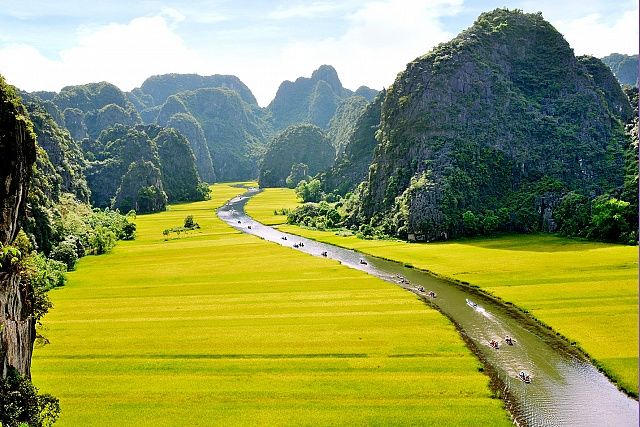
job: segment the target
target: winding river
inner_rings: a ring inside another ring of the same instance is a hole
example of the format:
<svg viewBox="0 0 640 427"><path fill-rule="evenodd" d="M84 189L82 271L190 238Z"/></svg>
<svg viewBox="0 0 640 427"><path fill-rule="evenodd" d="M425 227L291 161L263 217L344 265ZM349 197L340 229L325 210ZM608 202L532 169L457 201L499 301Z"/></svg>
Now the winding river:
<svg viewBox="0 0 640 427"><path fill-rule="evenodd" d="M324 256L336 260L349 267L361 270L412 292L451 319L468 345L482 361L496 391L506 402L507 407L518 424L532 426L639 426L638 403L621 392L583 356L554 335L517 310L499 302L469 287L461 286L435 277L425 272L405 267L400 263L389 261L282 232L257 222L244 213L244 206L259 190L251 188L248 192L231 200L217 211L218 216L236 229L315 256ZM532 383L526 384L517 377L520 370L530 374ZM499 340L499 349L494 349L488 344L491 339ZM513 337L514 345L508 345L503 341L506 335ZM430 290L436 293L436 299L426 295ZM477 304L474 308L467 300Z"/></svg>

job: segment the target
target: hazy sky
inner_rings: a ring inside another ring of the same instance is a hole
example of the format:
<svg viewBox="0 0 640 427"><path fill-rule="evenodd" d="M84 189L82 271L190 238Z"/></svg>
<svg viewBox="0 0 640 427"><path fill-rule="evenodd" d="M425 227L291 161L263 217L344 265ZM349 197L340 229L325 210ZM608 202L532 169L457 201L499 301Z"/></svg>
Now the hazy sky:
<svg viewBox="0 0 640 427"><path fill-rule="evenodd" d="M500 7L518 8L528 12L540 11L567 39L577 54L590 54L601 57L613 52L638 54L638 2L622 0L522 0L515 1L471 0L410 0L242 1L208 0L182 1L121 0L96 2L84 0L0 0L0 72L11 83L25 90L57 90L66 85L106 80L127 91L137 87L150 75L166 73L235 74L248 85L263 107L270 102L281 82L308 75L321 64L333 64L345 86L354 89L363 84L378 89L388 86L409 61L427 52L436 44L448 40L470 25L481 12Z"/></svg>

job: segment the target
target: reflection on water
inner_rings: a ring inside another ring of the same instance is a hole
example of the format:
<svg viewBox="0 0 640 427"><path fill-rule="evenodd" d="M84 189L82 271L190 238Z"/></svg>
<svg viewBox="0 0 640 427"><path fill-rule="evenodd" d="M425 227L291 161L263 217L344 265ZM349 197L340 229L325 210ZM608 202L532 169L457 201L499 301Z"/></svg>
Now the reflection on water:
<svg viewBox="0 0 640 427"><path fill-rule="evenodd" d="M519 423L534 426L638 426L638 402L621 393L610 381L587 361L558 344L558 340L513 310L473 290L434 277L424 272L405 267L398 263L380 259L349 250L284 233L254 221L243 212L248 199L259 191L252 189L242 196L233 199L218 210L218 216L232 226L242 231L299 251L336 260L349 267L361 270L409 290L437 308L455 322L465 336L504 387L503 394L513 415ZM525 384L518 376L520 370L530 374L531 384ZM491 348L490 340L496 340L499 344L498 349ZM507 335L513 338L513 345L508 345L504 339ZM428 296L429 291L435 292L436 298ZM467 300L473 301L477 306L470 305Z"/></svg>

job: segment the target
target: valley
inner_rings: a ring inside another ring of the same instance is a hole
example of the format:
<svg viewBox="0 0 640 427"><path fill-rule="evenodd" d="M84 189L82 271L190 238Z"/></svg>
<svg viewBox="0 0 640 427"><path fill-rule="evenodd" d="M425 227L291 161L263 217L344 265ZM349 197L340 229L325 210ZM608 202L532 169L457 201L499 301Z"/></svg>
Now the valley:
<svg viewBox="0 0 640 427"><path fill-rule="evenodd" d="M138 236L134 242L121 242L109 256L83 258L65 286L50 293L55 309L45 318L45 334L51 343L34 351L33 374L37 387L59 397L64 412L56 425L164 425L167 419L180 419L184 425L346 424L375 423L446 425L511 425L508 414L502 409L502 401L491 397L487 377L479 371L480 365L447 319L405 291L383 281L333 262L299 253L234 230L216 217L215 209L245 189L221 184L212 187L213 200L170 206L166 212L137 217ZM202 228L165 240L162 230L180 224L190 213Z"/></svg>

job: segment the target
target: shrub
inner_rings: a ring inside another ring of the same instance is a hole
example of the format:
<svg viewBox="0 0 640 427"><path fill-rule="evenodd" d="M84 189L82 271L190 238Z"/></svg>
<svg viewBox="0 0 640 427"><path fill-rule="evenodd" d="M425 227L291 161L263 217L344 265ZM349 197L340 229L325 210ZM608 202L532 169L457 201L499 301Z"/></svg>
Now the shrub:
<svg viewBox="0 0 640 427"><path fill-rule="evenodd" d="M19 372L13 368L9 368L6 378L0 380L0 425L12 427L24 423L32 427L47 427L52 425L58 419L60 412L60 408L58 399L48 394L39 394L37 388L25 377L19 374Z"/></svg>
<svg viewBox="0 0 640 427"><path fill-rule="evenodd" d="M66 265L68 271L73 271L76 263L78 259L77 248L75 240L70 239L66 239L58 244L53 250L49 256L53 259L62 262Z"/></svg>
<svg viewBox="0 0 640 427"><path fill-rule="evenodd" d="M184 226L182 226L186 229L196 229L200 228L199 224L195 222L193 217L192 215L188 215L185 219L184 222Z"/></svg>
<svg viewBox="0 0 640 427"><path fill-rule="evenodd" d="M121 239L124 240L133 240L135 239L136 231L136 224L134 223L128 222L123 226L122 231L122 235Z"/></svg>

